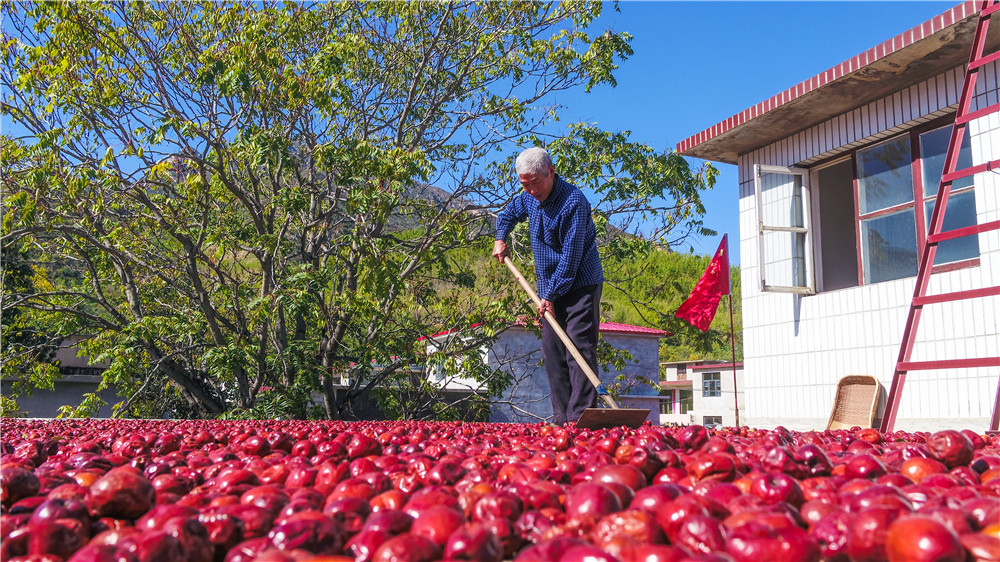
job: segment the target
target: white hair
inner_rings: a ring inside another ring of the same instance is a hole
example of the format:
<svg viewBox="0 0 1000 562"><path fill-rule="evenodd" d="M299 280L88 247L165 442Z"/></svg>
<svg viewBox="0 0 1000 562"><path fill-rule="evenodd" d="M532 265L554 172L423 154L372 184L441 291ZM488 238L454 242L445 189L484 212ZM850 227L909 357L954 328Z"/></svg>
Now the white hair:
<svg viewBox="0 0 1000 562"><path fill-rule="evenodd" d="M525 174L538 174L547 173L550 168L553 164L551 158L546 150L540 147L532 147L521 152L517 157L515 163L515 170L518 175Z"/></svg>

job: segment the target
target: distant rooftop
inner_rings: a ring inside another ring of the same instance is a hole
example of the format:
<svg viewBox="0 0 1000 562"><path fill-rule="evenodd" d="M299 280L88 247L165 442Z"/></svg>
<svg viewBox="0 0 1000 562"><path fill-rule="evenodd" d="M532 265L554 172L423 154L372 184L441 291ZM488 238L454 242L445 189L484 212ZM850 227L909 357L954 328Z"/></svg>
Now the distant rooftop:
<svg viewBox="0 0 1000 562"><path fill-rule="evenodd" d="M653 335L661 337L667 337L671 334L663 330L620 323L612 322L601 322L599 326L599 331L606 333L629 333L649 335Z"/></svg>
<svg viewBox="0 0 1000 562"><path fill-rule="evenodd" d="M633 325L614 322L601 322L599 325L599 332L604 333L633 334L651 335L661 337L669 337L671 333L658 329ZM522 326L526 326L526 321L523 316L515 325Z"/></svg>
<svg viewBox="0 0 1000 562"><path fill-rule="evenodd" d="M663 330L615 322L601 322L598 327L601 333L635 334L648 335L662 337L667 337L672 334ZM454 330L445 330L430 336L431 338L443 336L451 334ZM527 325L527 320L523 317L513 325L523 327ZM469 327L475 327L480 324L475 324Z"/></svg>
<svg viewBox="0 0 1000 562"><path fill-rule="evenodd" d="M700 371L733 369L734 365L731 361L727 363L720 363L700 365L691 368L694 371ZM743 369L743 361L735 363L735 368L739 369Z"/></svg>

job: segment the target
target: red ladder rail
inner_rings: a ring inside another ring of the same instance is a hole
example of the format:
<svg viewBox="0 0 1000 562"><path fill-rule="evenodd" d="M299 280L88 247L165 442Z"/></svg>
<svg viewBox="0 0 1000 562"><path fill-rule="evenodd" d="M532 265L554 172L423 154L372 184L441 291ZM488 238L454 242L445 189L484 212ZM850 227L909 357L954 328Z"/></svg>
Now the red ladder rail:
<svg viewBox="0 0 1000 562"><path fill-rule="evenodd" d="M952 129L941 178L928 229L926 240L920 253L916 283L904 330L899 352L880 426L882 432L893 431L904 382L909 371L957 368L1000 367L1000 357L913 362L911 358L923 307L927 305L996 295L1000 294L1000 286L928 296L927 291L938 244L943 241L1000 229L1000 221L993 222L942 232L945 211L953 182L957 179L1000 167L1000 159L961 170L956 170L958 157L966 127L970 121L1000 111L1000 103L968 112L975 89L979 71L983 66L1000 58L1000 52L983 55L991 15L1000 9L1000 1L987 0L980 3L979 18L967 67L958 108ZM1000 422L1000 381L999 379L989 430L996 431Z"/></svg>

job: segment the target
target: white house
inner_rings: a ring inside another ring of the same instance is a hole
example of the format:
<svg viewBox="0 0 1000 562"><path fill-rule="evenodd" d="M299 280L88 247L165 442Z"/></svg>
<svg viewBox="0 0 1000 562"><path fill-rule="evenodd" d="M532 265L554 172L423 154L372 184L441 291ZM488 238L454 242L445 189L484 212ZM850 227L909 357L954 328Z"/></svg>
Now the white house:
<svg viewBox="0 0 1000 562"><path fill-rule="evenodd" d="M745 400L742 363L728 363L705 360L661 363L664 369L660 383L660 424L699 424L707 427L726 426L735 426L737 422L736 410L738 405L740 415L738 424L745 425L746 404Z"/></svg>
<svg viewBox="0 0 1000 562"><path fill-rule="evenodd" d="M676 145L682 155L738 165L746 408L741 404L741 421L754 427L825 428L840 377L859 373L877 376L884 388L876 420L877 427L889 389L914 289L918 255L923 245L977 22L976 3L967 2L708 128ZM994 408L1000 367L909 372L900 398L896 430L987 429ZM915 361L999 357L1000 348L1000 298L991 296L925 306L911 360ZM941 244L928 291L930 295L1000 285L1000 232L995 230ZM1000 180L995 169L955 183L944 220L944 231L1000 220ZM995 110L972 121L960 153L959 169L1000 159L1000 116ZM983 66L970 110L983 110L998 103L998 61ZM996 20L986 53L997 51Z"/></svg>

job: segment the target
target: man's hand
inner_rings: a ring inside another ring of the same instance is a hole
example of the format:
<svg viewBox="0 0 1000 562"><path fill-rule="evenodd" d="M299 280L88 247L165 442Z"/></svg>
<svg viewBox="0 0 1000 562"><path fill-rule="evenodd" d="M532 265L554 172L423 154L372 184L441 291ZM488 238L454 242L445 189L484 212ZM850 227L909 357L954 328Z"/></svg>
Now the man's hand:
<svg viewBox="0 0 1000 562"><path fill-rule="evenodd" d="M544 318L546 312L552 313L554 317L555 312L553 303L547 300L541 300L538 310L539 315Z"/></svg>
<svg viewBox="0 0 1000 562"><path fill-rule="evenodd" d="M505 241L501 240L496 240L494 246L492 254L498 261L498 262L503 263L505 258L509 256L509 253Z"/></svg>

